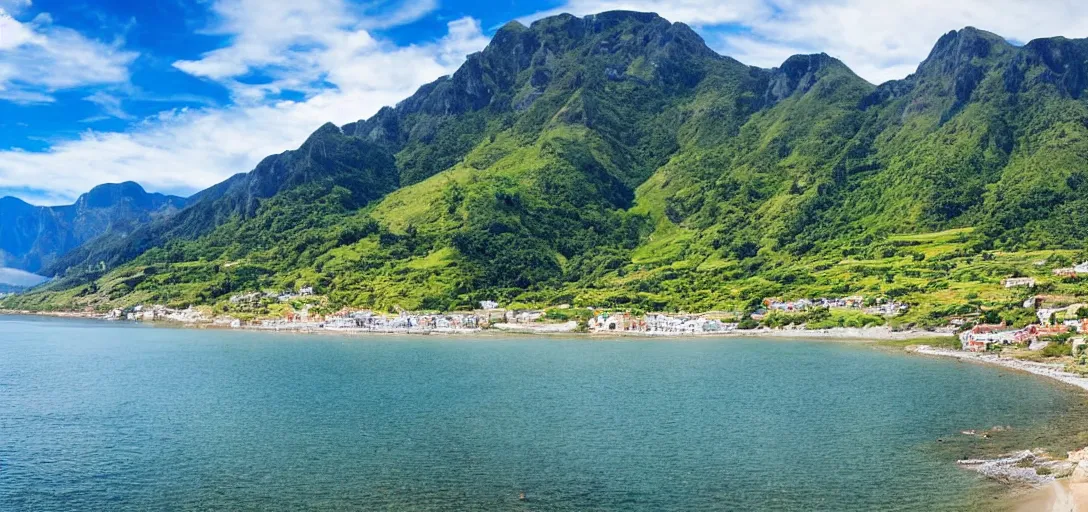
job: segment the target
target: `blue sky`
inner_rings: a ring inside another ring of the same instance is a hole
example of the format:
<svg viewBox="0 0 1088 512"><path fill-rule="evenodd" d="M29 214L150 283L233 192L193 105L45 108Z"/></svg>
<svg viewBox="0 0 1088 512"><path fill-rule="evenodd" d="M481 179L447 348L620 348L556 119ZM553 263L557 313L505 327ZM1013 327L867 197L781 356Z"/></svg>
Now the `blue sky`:
<svg viewBox="0 0 1088 512"><path fill-rule="evenodd" d="M915 68L941 34L970 24L1019 41L1054 35L1088 36L1088 7L1068 0L926 0L904 1L846 0L501 0L493 2L454 0L92 0L0 0L0 195L15 195L36 204L64 204L99 183L133 180L154 191L187 195L252 167L266 155L297 147L313 129L328 121L340 124L363 118L409 95L420 85L455 70L468 54L482 49L499 25L514 19L527 23L549 14L568 12L580 15L614 9L646 10L694 26L714 49L752 65L773 67L794 53L828 52L874 83L905 76Z"/></svg>

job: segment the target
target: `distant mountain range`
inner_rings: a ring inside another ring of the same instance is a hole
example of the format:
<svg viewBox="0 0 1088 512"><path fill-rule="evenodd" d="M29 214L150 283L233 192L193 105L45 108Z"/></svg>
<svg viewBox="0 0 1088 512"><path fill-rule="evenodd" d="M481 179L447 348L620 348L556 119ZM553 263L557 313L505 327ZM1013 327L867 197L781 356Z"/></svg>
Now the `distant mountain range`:
<svg viewBox="0 0 1088 512"><path fill-rule="evenodd" d="M0 293L18 291L41 284L47 278L25 271L12 268L0 267Z"/></svg>
<svg viewBox="0 0 1088 512"><path fill-rule="evenodd" d="M187 200L162 197L108 229L102 224L34 251L37 227L15 229L3 213L4 240L17 239L5 260L61 279L20 301L32 307L104 307L143 301L222 304L235 292L313 286L335 305L443 309L470 307L484 298L523 304L575 304L674 310L751 309L773 294L888 295L929 302L943 285L941 306L978 299L980 290L952 282L986 283L1020 270L1019 263L975 267L990 252L1058 251L1065 259L1084 249L1088 229L1088 41L1049 37L1018 46L973 27L947 33L910 77L874 86L826 54L792 56L776 69L760 69L714 53L691 28L648 13L610 12L586 17L563 15L502 27L484 51L471 55L457 72L425 86L407 99L355 124L321 126L299 149L268 157L249 173L238 175ZM950 230L945 247L922 250L906 235Z"/></svg>
<svg viewBox="0 0 1088 512"><path fill-rule="evenodd" d="M187 202L186 198L146 192L139 184L131 182L101 185L82 195L71 205L47 207L35 206L13 197L0 197L0 265L32 272L36 272L48 266L61 256L91 240L104 235L122 238L139 226L153 219L169 216L183 208Z"/></svg>

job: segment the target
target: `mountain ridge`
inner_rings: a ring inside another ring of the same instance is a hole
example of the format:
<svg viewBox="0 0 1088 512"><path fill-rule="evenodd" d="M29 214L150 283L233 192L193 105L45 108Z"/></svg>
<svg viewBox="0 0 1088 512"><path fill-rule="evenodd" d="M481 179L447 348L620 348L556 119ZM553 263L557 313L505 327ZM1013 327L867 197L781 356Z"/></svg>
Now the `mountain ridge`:
<svg viewBox="0 0 1088 512"><path fill-rule="evenodd" d="M48 207L32 205L15 197L7 196L0 198L0 266L9 266L22 270L37 271L69 251L97 237L111 233L124 236L141 224L157 217L168 216L186 205L187 200L181 197L147 192L137 183L130 181L98 185L77 198L72 204Z"/></svg>
<svg viewBox="0 0 1088 512"><path fill-rule="evenodd" d="M484 50L470 56L461 68L365 120L319 128L299 149L267 157L248 174L238 174L198 195L180 214L152 222L125 238L115 237L86 245L49 267L62 278L41 294L25 300L99 307L141 300L219 304L231 293L254 289L314 286L338 305L447 309L495 298L522 303L624 305L649 309L745 309L774 294L859 292L901 295L940 309L968 295L933 299L923 276L952 287L947 269L891 239L896 235L969 228L957 240L957 266L994 249L1079 251L1088 237L1083 159L1088 152L1088 106L1081 101L1088 64L1088 40L1044 39L1017 48L995 35L969 27L943 35L914 74L873 86L826 53L792 56L774 69L755 68L713 52L691 28L650 13L612 12L578 18L566 14L502 27ZM882 270L890 277L874 282L861 266L831 275L840 262L862 259L907 258L908 270Z"/></svg>

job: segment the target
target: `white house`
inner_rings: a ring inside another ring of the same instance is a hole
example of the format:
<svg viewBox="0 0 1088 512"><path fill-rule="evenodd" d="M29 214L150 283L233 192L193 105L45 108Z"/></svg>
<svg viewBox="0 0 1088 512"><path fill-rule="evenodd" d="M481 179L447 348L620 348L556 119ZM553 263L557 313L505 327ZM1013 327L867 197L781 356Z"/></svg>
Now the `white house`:
<svg viewBox="0 0 1088 512"><path fill-rule="evenodd" d="M1007 278L1002 281L1002 285L1006 288L1019 287L1035 287L1036 283L1034 278L1021 277L1019 278Z"/></svg>
<svg viewBox="0 0 1088 512"><path fill-rule="evenodd" d="M1051 317L1060 312L1066 308L1041 308L1036 311L1037 317L1041 324L1046 325L1050 325L1051 321Z"/></svg>

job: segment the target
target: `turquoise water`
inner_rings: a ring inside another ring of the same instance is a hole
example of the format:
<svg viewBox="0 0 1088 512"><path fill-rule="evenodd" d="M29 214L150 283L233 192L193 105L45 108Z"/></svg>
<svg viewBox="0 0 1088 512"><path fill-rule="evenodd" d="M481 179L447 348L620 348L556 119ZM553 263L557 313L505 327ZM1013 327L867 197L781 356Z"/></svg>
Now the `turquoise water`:
<svg viewBox="0 0 1088 512"><path fill-rule="evenodd" d="M999 489L950 463L986 446L935 441L954 438L961 429L1009 425L1029 439L1040 440L1039 424L1059 422L1083 403L1081 396L1032 376L850 344L754 340L648 341L546 338L342 337L167 329L88 321L0 317L0 510L782 510L954 510L987 502Z"/></svg>

